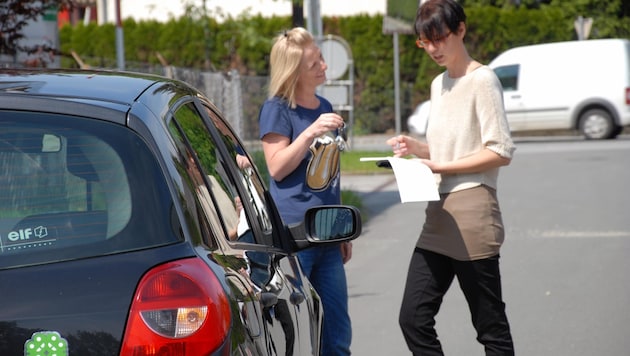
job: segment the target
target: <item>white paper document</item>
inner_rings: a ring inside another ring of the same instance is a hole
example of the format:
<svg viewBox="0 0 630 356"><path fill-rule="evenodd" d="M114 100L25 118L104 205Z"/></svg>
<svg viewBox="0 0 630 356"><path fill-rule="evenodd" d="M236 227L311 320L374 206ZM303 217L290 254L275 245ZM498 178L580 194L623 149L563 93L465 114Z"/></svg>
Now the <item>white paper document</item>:
<svg viewBox="0 0 630 356"><path fill-rule="evenodd" d="M440 200L434 175L432 171L419 159L409 159L394 157L363 157L359 161L389 161L395 176L401 200L402 203L411 202L434 201Z"/></svg>

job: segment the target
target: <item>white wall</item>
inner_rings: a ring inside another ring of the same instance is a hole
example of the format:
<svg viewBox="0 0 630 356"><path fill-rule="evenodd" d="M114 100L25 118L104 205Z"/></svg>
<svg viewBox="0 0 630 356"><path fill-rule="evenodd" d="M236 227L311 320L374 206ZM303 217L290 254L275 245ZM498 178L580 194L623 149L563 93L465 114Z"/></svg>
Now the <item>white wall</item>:
<svg viewBox="0 0 630 356"><path fill-rule="evenodd" d="M132 17L139 20L148 19L154 19L160 21L166 21L172 17L178 17L182 15L185 6L182 0L121 0L121 13L122 19ZM264 16L279 15L291 15L292 9L290 0L233 0L229 1L219 0L206 0L206 8L216 14L219 7L223 13L235 17L247 10L252 14L260 13ZM344 16L365 13L372 15L386 13L386 0L320 0L320 11L322 16ZM98 0L107 2L107 22L115 22L115 0ZM201 8L203 0L188 0Z"/></svg>

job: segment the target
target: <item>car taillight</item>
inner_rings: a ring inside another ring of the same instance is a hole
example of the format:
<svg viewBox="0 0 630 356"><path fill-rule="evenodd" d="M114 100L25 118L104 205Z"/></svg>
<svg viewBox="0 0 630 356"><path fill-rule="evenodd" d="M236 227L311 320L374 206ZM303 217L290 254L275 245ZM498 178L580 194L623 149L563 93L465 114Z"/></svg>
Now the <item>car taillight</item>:
<svg viewBox="0 0 630 356"><path fill-rule="evenodd" d="M629 87L627 88L626 89L626 94L625 99L626 105L630 105L630 87Z"/></svg>
<svg viewBox="0 0 630 356"><path fill-rule="evenodd" d="M219 281L207 265L199 259L195 258L171 262L157 267L149 271L140 282L132 303L120 356L197 355L207 354L216 349L224 340L228 332L231 318L229 302Z"/></svg>

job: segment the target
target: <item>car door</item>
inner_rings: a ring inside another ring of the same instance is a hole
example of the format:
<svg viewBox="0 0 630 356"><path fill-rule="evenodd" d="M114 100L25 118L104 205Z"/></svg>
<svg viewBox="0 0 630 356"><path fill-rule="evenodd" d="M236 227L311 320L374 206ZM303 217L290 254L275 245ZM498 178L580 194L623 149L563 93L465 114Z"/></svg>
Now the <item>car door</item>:
<svg viewBox="0 0 630 356"><path fill-rule="evenodd" d="M211 223L212 233L223 252L221 256L213 256L225 269L227 283L237 298L239 319L251 340L251 346L257 354L280 355L298 355L317 354L319 326L312 323L320 309L313 298L310 284L305 280L295 258L274 247L274 229L281 229L272 224L271 214L265 202L264 187L249 156L235 135L222 119L209 105L188 103L176 111L175 118L191 150L190 155L191 165L197 168L203 182L200 193L207 216L216 222Z"/></svg>
<svg viewBox="0 0 630 356"><path fill-rule="evenodd" d="M528 129L527 114L522 94L519 88L519 83L520 65L516 64L511 65L507 65L494 68L496 74L500 81L503 88L503 92L504 104L507 118L511 131L520 131Z"/></svg>

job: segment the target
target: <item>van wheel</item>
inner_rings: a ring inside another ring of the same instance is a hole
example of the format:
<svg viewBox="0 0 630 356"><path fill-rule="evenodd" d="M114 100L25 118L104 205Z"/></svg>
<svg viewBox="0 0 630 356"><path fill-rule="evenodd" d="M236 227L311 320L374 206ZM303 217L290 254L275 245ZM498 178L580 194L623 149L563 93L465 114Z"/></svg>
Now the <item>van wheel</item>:
<svg viewBox="0 0 630 356"><path fill-rule="evenodd" d="M586 139L607 139L614 136L615 129L615 125L611 115L607 111L600 109L590 109L583 113L580 118L579 125L580 132L584 135Z"/></svg>

